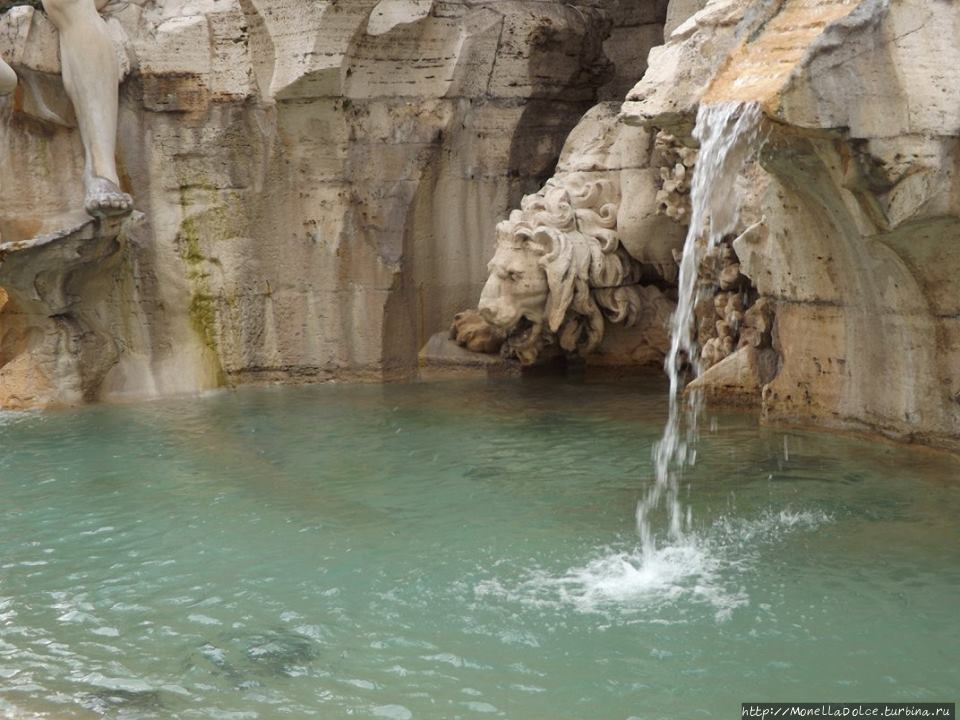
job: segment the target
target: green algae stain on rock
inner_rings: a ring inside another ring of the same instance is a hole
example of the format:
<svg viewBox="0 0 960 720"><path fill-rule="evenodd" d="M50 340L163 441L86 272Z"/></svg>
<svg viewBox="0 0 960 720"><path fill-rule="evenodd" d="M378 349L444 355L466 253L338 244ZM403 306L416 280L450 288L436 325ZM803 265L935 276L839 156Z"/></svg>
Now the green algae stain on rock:
<svg viewBox="0 0 960 720"><path fill-rule="evenodd" d="M188 315L192 327L216 361L219 384L227 384L226 375L223 369L223 346L230 347L230 314L237 304L237 299L232 292L225 292L221 280L225 271L217 250L225 250L244 234L247 213L246 198L243 194L215 186L204 177L193 177L190 186L181 186L179 200L182 217L175 241L177 253L183 264L184 276L189 286Z"/></svg>
<svg viewBox="0 0 960 720"><path fill-rule="evenodd" d="M209 216L189 216L182 221L176 240L179 255L186 266L186 276L191 288L190 301L187 308L191 325L215 360L218 384L225 384L225 376L220 358L217 326L217 301L210 288L207 265L217 261L204 255L201 245L201 234L211 229L208 225Z"/></svg>
<svg viewBox="0 0 960 720"><path fill-rule="evenodd" d="M218 345L216 327L217 312L214 299L209 295L201 293L195 293L191 298L188 310L192 325L204 340L204 344L214 353L218 353Z"/></svg>
<svg viewBox="0 0 960 720"><path fill-rule="evenodd" d="M180 243L180 256L188 266L187 275L192 287L192 295L188 308L192 324L204 340L204 344L215 353L219 350L216 329L216 308L208 283L209 274L203 268L206 259L200 251L199 239L195 232L195 224L188 218L181 227Z"/></svg>
<svg viewBox="0 0 960 720"><path fill-rule="evenodd" d="M205 258L200 248L200 240L198 231L196 218L191 217L185 219L181 225L181 232L178 239L182 241L181 250L181 257L192 269L203 262Z"/></svg>

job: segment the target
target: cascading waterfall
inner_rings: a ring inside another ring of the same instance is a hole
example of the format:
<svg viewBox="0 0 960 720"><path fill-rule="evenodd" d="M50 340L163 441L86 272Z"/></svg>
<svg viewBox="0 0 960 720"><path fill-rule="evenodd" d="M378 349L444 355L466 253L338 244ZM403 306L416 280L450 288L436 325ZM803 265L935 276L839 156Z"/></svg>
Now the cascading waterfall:
<svg viewBox="0 0 960 720"><path fill-rule="evenodd" d="M694 133L701 146L691 185L692 214L680 265L677 309L671 322L671 348L665 364L670 381L669 416L662 438L654 447L655 482L638 504L636 516L644 557L650 557L657 548L651 519L665 498L670 540L680 540L684 524L689 525L678 495L683 468L695 461L695 444L702 405L701 392L683 392L684 363L688 363L696 376L700 374L699 349L694 330L694 310L703 293L698 282L698 268L707 253L735 228L739 214L736 179L746 160L755 149L762 113L757 103L723 103L700 107Z"/></svg>

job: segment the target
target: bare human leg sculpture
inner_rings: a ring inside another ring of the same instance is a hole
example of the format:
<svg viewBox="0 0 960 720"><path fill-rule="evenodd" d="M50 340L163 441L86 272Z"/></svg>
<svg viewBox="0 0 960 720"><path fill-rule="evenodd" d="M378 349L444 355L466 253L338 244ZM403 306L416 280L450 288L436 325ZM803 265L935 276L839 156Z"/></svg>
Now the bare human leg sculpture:
<svg viewBox="0 0 960 720"><path fill-rule="evenodd" d="M0 97L7 95L13 92L17 85L17 75L9 65L0 57Z"/></svg>
<svg viewBox="0 0 960 720"><path fill-rule="evenodd" d="M99 218L129 214L133 208L132 197L120 190L115 158L118 108L119 63L105 23L98 12L109 0L42 0L44 8L59 32L63 81L67 93L74 106L85 154L84 184L85 188L84 208L89 214Z"/></svg>

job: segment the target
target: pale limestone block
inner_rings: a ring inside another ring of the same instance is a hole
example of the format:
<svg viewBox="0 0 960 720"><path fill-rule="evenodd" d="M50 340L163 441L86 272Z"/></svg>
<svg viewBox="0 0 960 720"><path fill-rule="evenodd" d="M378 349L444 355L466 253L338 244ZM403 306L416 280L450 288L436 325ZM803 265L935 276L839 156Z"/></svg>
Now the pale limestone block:
<svg viewBox="0 0 960 720"><path fill-rule="evenodd" d="M212 60L209 25L206 14L197 14L176 16L164 19L156 25L153 33L148 37L137 38L134 42L139 60L139 71L146 76L154 76L188 74L202 79L210 76Z"/></svg>
<svg viewBox="0 0 960 720"><path fill-rule="evenodd" d="M247 22L239 2L232 2L227 8L206 14L209 28L210 73L208 84L212 99L219 101L236 99L241 101L254 95L257 89L252 71L252 63L248 43L237 41L247 37Z"/></svg>
<svg viewBox="0 0 960 720"><path fill-rule="evenodd" d="M454 80L455 70L465 37L456 19L428 17L417 23L395 25L389 33L374 35L367 34L359 38L351 53L350 76L345 81L345 91L351 98L380 97L436 97L446 95Z"/></svg>
<svg viewBox="0 0 960 720"><path fill-rule="evenodd" d="M430 15L435 0L380 0L370 13L366 31L368 35L382 35L388 33L399 25L414 23Z"/></svg>
<svg viewBox="0 0 960 720"><path fill-rule="evenodd" d="M56 30L44 14L28 6L16 6L6 13L0 19L0 54L14 67L49 74L60 74L59 48L59 40Z"/></svg>
<svg viewBox="0 0 960 720"><path fill-rule="evenodd" d="M623 109L625 121L629 123L689 131L692 127L697 106L711 79L737 43L736 30L750 4L747 0L709 0L701 10L688 19L668 36L665 44L650 50L648 71L627 96Z"/></svg>

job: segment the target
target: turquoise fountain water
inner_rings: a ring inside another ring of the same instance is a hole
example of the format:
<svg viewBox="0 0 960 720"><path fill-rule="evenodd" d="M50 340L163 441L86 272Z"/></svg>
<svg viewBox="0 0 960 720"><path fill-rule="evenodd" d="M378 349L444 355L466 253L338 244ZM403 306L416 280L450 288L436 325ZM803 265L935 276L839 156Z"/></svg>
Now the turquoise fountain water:
<svg viewBox="0 0 960 720"><path fill-rule="evenodd" d="M0 417L0 716L16 718L476 718L735 718L742 699L949 699L960 685L960 630L955 619L960 576L960 465L955 458L869 441L759 427L751 415L720 415L716 432L701 432L698 462L683 474L696 544L668 543L655 563L632 565L637 540L631 512L642 490L636 484L668 415L664 384L594 385L553 380L249 390L193 400Z"/></svg>

